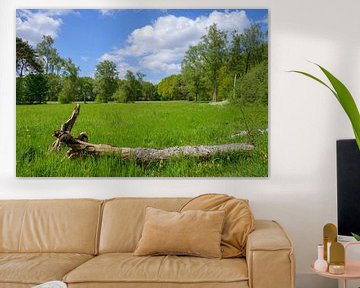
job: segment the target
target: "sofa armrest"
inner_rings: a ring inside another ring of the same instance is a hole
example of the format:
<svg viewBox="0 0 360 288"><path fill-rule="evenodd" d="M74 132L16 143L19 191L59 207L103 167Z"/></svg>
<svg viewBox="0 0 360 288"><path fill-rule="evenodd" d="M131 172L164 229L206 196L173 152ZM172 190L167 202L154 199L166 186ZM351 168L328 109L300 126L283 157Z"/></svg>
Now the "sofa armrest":
<svg viewBox="0 0 360 288"><path fill-rule="evenodd" d="M282 288L294 288L295 286L294 280L295 268L295 262L293 252L293 246L291 241L282 227L277 222L268 220L255 220L255 229L248 237L246 251L246 258L248 267L249 281L249 288L267 288L271 287Z"/></svg>

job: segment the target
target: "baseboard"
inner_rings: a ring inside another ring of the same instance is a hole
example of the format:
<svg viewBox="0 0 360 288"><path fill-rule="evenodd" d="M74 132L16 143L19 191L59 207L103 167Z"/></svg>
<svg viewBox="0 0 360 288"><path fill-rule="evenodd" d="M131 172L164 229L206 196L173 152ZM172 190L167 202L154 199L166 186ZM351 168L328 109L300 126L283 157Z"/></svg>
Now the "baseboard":
<svg viewBox="0 0 360 288"><path fill-rule="evenodd" d="M338 288L338 281L336 280L323 277L317 275L312 273L305 273L301 274L297 274L296 277L296 288Z"/></svg>

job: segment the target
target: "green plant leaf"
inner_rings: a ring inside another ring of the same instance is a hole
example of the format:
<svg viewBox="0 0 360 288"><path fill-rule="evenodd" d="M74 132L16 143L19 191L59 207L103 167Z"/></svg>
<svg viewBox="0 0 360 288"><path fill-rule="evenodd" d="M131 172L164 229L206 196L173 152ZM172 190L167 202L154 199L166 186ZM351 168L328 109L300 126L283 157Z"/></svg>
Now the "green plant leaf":
<svg viewBox="0 0 360 288"><path fill-rule="evenodd" d="M324 82L318 78L308 73L296 70L291 70L287 72L292 72L304 75L316 81L317 81L329 89L334 94L337 99L338 97L338 96L334 90Z"/></svg>
<svg viewBox="0 0 360 288"><path fill-rule="evenodd" d="M360 241L360 235L353 233L351 233L354 238L358 241Z"/></svg>
<svg viewBox="0 0 360 288"><path fill-rule="evenodd" d="M308 73L294 70L288 72L293 72L301 74L306 76L320 83L329 89L335 96L343 108L349 119L352 125L354 133L359 150L360 150L360 115L358 109L354 100L351 94L344 84L333 75L327 70L318 64L313 63L318 66L328 79L333 87L332 88L324 82L318 78Z"/></svg>
<svg viewBox="0 0 360 288"><path fill-rule="evenodd" d="M337 93L338 97L337 97L340 103L347 114L352 124L354 132L359 148L360 150L360 137L359 139L360 133L360 115L355 102L351 94L344 84L340 81L328 71L324 68L317 64L316 64L323 72L329 80L332 85Z"/></svg>

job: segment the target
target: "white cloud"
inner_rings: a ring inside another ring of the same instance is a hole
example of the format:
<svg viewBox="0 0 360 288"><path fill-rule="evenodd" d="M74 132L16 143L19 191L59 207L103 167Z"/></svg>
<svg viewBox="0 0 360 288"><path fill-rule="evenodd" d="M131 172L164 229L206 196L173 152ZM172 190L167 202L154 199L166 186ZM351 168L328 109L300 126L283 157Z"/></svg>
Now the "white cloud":
<svg viewBox="0 0 360 288"><path fill-rule="evenodd" d="M255 21L255 23L262 24L268 24L268 19L266 16L266 18L259 20Z"/></svg>
<svg viewBox="0 0 360 288"><path fill-rule="evenodd" d="M100 9L99 11L102 16L109 16L113 15L115 10L111 9Z"/></svg>
<svg viewBox="0 0 360 288"><path fill-rule="evenodd" d="M119 55L115 50L114 52L108 53L103 54L98 60L99 61L103 61L107 60L117 63L115 62L119 62L123 60L123 56Z"/></svg>
<svg viewBox="0 0 360 288"><path fill-rule="evenodd" d="M151 53L141 58L140 63L141 66L146 68L152 71L163 71L169 74L173 74L179 72L181 68L181 64L179 63L179 59L182 59L184 52L180 47L175 49L162 49L156 53Z"/></svg>
<svg viewBox="0 0 360 288"><path fill-rule="evenodd" d="M27 41L32 45L36 45L37 43L41 41L43 35L48 35L55 39L58 35L60 28L60 26L64 23L60 17L73 11L71 10L58 10L17 10L16 17L16 34L20 37Z"/></svg>
<svg viewBox="0 0 360 288"><path fill-rule="evenodd" d="M251 24L247 16L245 11L235 10L237 11L227 11L223 12L215 11L206 16L200 16L194 19L181 16L168 15L157 18L154 23L135 30L128 36L127 43L125 47L106 53L101 57L116 62L124 62L125 57L138 57L139 69L148 69L152 71L161 71L170 74L180 72L180 63L186 51L190 45L196 45L200 40L202 36L206 34L209 26L216 22L219 29L228 32L236 30L240 33Z"/></svg>
<svg viewBox="0 0 360 288"><path fill-rule="evenodd" d="M90 58L86 56L82 56L80 57L82 61L87 62L89 59Z"/></svg>
<svg viewBox="0 0 360 288"><path fill-rule="evenodd" d="M139 68L137 67L135 67L126 62L121 62L117 63L117 69L119 74L119 78L122 79L124 79L127 71L129 70L135 73L135 72L139 70Z"/></svg>

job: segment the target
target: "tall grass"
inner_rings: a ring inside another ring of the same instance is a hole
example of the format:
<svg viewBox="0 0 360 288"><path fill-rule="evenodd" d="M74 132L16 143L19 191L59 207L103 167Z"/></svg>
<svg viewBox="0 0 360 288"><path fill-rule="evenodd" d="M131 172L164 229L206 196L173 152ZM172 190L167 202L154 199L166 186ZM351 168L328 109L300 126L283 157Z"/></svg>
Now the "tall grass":
<svg viewBox="0 0 360 288"><path fill-rule="evenodd" d="M216 176L242 176L247 177L254 176L267 177L268 169L268 143L267 134L257 135L256 140L256 148L252 151L217 155L208 160L182 157L154 163L140 164L133 160L127 160L109 156L94 157L90 156L74 160L68 160L65 156L66 146L61 152L49 153L48 148L53 140L51 134L69 117L74 105L46 104L48 105L23 105L17 106L16 157L17 161L16 174L21 177L127 177L158 176L173 177L182 176L193 177ZM153 102L147 103L115 104L82 104L80 114L72 132L73 136L85 130L89 136L89 142L108 144L124 147L144 147L159 148L188 145L206 145L221 144L247 141L246 137L230 137L246 128L241 117L239 106L235 105L210 105L206 103L176 102ZM252 128L267 128L267 106L247 106L244 110Z"/></svg>

